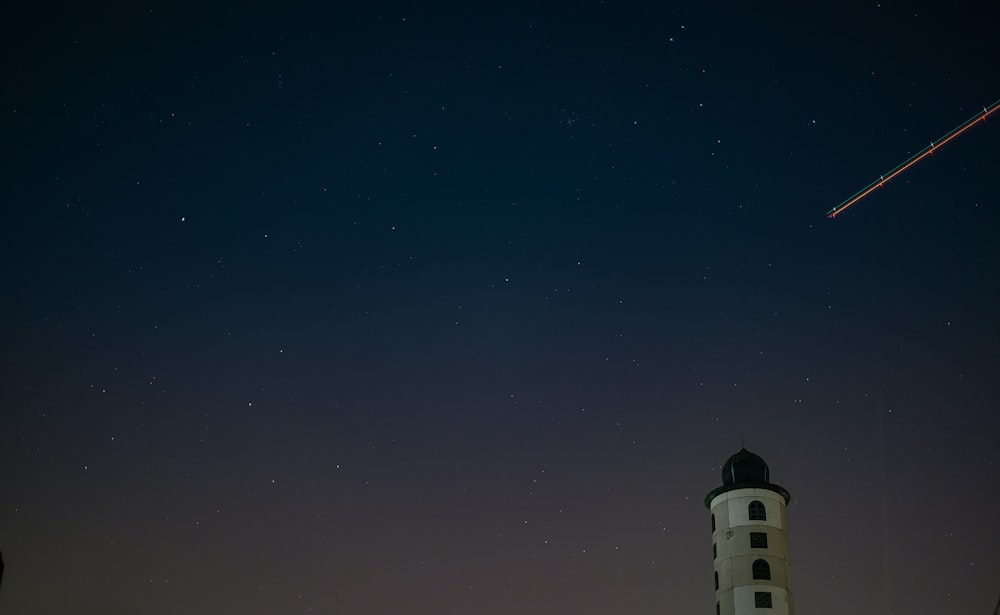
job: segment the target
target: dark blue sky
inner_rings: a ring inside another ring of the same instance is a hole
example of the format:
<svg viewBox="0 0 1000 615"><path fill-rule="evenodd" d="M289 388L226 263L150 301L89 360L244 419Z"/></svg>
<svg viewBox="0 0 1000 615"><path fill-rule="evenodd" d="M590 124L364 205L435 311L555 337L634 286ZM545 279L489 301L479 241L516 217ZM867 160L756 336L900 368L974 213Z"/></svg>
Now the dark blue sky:
<svg viewBox="0 0 1000 615"><path fill-rule="evenodd" d="M0 448L3 467L0 543L6 564L0 601L4 613L696 613L713 607L711 536L702 497L719 483L720 465L743 444L769 461L772 479L792 492L790 538L797 610L810 613L986 613L996 602L998 539L986 530L1000 507L996 488L1000 325L997 309L1000 135L992 117L833 221L824 214L845 198L998 98L999 20L974 2L924 8L864 2L825 8L739 6L398 6L178 7L168 3L8 6L3 21L3 224L0 228Z"/></svg>

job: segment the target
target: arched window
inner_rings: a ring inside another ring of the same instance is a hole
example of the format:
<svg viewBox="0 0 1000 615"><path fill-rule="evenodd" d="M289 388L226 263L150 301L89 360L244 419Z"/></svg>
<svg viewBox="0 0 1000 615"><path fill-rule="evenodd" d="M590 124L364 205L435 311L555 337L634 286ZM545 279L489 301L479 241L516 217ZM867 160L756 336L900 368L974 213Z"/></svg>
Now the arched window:
<svg viewBox="0 0 1000 615"><path fill-rule="evenodd" d="M713 543L713 560L716 559L717 559L717 544L715 543Z"/></svg>
<svg viewBox="0 0 1000 615"><path fill-rule="evenodd" d="M766 510L764 504L759 501L755 500L750 502L748 506L749 520L753 521L756 520L762 521L766 520Z"/></svg>
<svg viewBox="0 0 1000 615"><path fill-rule="evenodd" d="M719 576L717 570L714 575L715 581L715 589L718 590L719 588Z"/></svg>
<svg viewBox="0 0 1000 615"><path fill-rule="evenodd" d="M713 513L711 517L711 528L713 532L716 530L716 519L714 513Z"/></svg>
<svg viewBox="0 0 1000 615"><path fill-rule="evenodd" d="M770 568L768 562L762 559L758 559L753 562L752 567L752 577L756 580L770 580L771 578Z"/></svg>
<svg viewBox="0 0 1000 615"><path fill-rule="evenodd" d="M721 603L717 602L716 607L716 615L721 615L721 609L720 604Z"/></svg>

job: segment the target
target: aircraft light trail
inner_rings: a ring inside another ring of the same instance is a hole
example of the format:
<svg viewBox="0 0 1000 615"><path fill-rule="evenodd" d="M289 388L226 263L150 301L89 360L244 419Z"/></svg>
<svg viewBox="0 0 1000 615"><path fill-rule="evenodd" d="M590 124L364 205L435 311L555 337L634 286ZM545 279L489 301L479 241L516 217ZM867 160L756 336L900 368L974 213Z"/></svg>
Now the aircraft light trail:
<svg viewBox="0 0 1000 615"><path fill-rule="evenodd" d="M946 134L937 141L930 144L887 173L881 176L828 212L827 216L832 219L836 217L844 211L869 195L926 157L934 153L936 149L946 144L966 131L979 121L985 121L989 115L1000 109L1000 99L981 111Z"/></svg>

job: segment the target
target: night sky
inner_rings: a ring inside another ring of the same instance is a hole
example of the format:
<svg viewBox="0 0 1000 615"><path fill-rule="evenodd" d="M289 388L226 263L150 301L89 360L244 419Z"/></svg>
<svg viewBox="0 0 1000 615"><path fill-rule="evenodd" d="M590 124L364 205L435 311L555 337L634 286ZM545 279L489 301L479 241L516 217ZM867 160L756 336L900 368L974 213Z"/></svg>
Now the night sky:
<svg viewBox="0 0 1000 615"><path fill-rule="evenodd" d="M2 12L2 222L0 232L0 546L6 566L0 591L3 614L696 614L714 610L710 521L703 496L721 483L721 465L743 446L761 455L793 498L788 512L795 601L799 614L987 614L1000 593L1000 446L1000 172L1000 117L980 124L833 221L826 211L1000 97L1000 17L983 3L960 0L918 9L897 3L630 5L584 2L564 5L356 3L187 6L156 2L7 5Z"/></svg>

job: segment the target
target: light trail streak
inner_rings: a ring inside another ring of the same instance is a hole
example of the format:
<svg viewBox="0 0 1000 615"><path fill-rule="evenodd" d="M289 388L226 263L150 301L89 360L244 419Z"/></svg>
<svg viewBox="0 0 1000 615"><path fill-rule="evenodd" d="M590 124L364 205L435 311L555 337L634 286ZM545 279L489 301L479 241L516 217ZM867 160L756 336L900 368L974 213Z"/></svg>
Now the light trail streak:
<svg viewBox="0 0 1000 615"><path fill-rule="evenodd" d="M887 173L881 176L828 212L827 216L832 219L836 217L844 211L869 195L935 151L968 130L980 120L985 121L989 115L1000 109L1000 99L993 103L946 134L937 141L933 142Z"/></svg>

